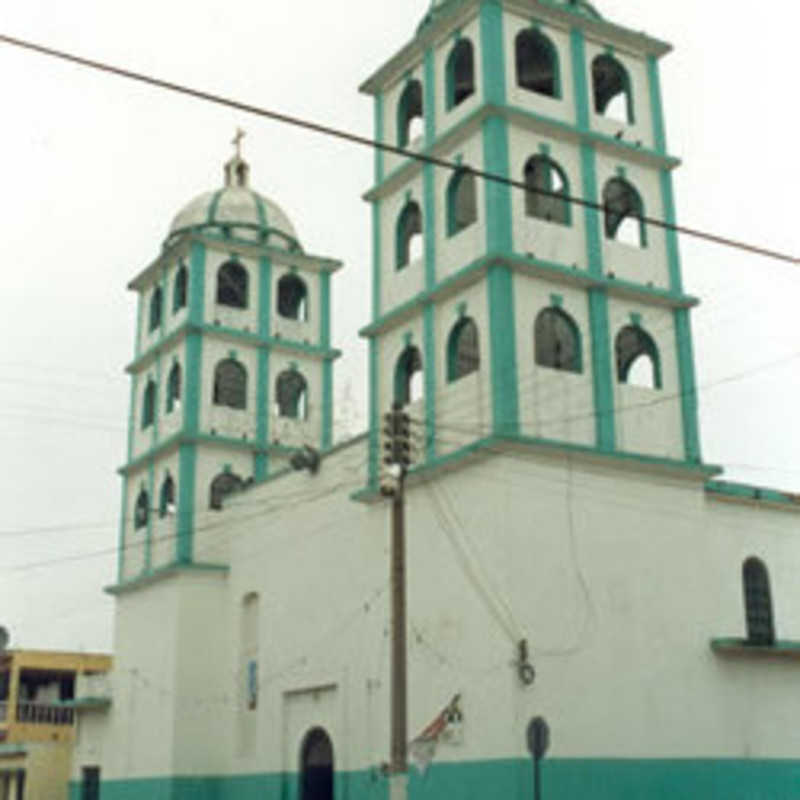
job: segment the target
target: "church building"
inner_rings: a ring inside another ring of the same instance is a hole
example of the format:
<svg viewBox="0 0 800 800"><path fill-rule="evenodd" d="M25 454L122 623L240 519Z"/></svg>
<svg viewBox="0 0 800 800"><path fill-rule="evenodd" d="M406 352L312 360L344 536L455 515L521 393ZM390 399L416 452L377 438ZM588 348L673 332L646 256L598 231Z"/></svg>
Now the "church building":
<svg viewBox="0 0 800 800"><path fill-rule="evenodd" d="M193 200L176 215L157 257L129 283L139 300L121 517L113 667L108 701L81 712L70 793L73 800L386 800L388 795L391 627L389 586L390 476L384 464L384 414L399 405L409 417L412 444L406 486L409 792L410 800L523 800L534 795L526 729L533 716L547 721L551 743L540 766L543 798L625 800L683 797L734 800L800 798L800 588L794 567L800 567L800 497L724 480L722 468L703 461L690 314L700 301L683 289L677 233L653 220L676 222L672 175L680 161L667 148L658 66L670 45L610 21L584 0L435 0L410 41L360 87L374 102L376 151L374 184L364 195L372 210L372 307L363 320L369 363L367 433L333 443L333 365L330 314L336 259L307 253L281 207L257 192L239 148L224 168L223 186Z"/></svg>

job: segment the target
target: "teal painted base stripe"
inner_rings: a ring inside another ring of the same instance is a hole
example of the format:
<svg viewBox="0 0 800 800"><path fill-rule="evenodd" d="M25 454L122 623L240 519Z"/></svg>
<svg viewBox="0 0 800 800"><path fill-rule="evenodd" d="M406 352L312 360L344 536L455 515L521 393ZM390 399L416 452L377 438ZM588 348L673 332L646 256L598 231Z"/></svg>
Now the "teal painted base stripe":
<svg viewBox="0 0 800 800"><path fill-rule="evenodd" d="M774 760L699 759L695 760L615 759L545 759L540 767L543 800L767 800L797 800L800 796L800 761ZM454 764L433 763L423 776L413 768L409 775L409 800L533 800L532 763L525 758ZM103 800L276 800L301 800L297 775L279 774L244 776L183 777L102 782L101 790ZM375 770L337 773L334 786L335 800L388 800L388 782ZM72 782L69 788L69 800L81 800L80 783Z"/></svg>

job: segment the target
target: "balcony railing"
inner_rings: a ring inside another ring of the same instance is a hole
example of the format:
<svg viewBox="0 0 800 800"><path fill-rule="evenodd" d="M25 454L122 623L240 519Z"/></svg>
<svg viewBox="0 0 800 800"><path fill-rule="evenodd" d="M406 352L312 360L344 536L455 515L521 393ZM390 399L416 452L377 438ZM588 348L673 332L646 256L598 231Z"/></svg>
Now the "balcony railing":
<svg viewBox="0 0 800 800"><path fill-rule="evenodd" d="M17 722L28 724L69 725L74 724L74 709L57 705L27 702L17 703Z"/></svg>

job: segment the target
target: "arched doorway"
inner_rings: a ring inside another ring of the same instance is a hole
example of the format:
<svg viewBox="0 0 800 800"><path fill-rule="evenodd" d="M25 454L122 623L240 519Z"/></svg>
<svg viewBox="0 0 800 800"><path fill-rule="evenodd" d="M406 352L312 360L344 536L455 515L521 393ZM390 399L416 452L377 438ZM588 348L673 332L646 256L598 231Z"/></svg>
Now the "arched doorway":
<svg viewBox="0 0 800 800"><path fill-rule="evenodd" d="M332 743L327 733L321 728L313 728L307 734L304 739L301 750L300 800L334 800L334 760Z"/></svg>

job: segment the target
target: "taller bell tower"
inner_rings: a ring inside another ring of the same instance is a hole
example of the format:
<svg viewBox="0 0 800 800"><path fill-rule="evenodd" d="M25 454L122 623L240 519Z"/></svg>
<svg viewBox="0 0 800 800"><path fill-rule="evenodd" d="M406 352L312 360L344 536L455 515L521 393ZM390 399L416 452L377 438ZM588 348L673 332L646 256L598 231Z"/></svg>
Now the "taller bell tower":
<svg viewBox="0 0 800 800"><path fill-rule="evenodd" d="M374 187L365 195L373 210L373 278L372 321L361 333L369 340L371 431L369 491L378 487L381 415L395 400L405 404L423 434L420 460L431 466L486 447L512 443L547 449L576 450L694 469L701 464L689 311L697 302L683 291L676 233L646 223L646 217L675 221L671 173L679 162L667 153L657 61L672 48L665 43L607 21L589 3L578 0L436 0L410 42L361 86L375 101L375 136L379 141L458 164L453 171L394 153L376 152ZM474 169L523 183L524 188L476 177ZM599 209L571 202L571 196L602 205Z"/></svg>
<svg viewBox="0 0 800 800"><path fill-rule="evenodd" d="M291 222L279 206L250 187L250 167L240 154L241 133L233 157L224 166L224 186L195 198L176 215L158 257L129 284L139 298L135 358L127 369L132 378L127 461L121 471L124 479L119 574L120 585L178 566L202 564L218 554L224 497L285 467L298 448L305 446L323 450L331 447L333 362L339 355L330 342L330 280L340 262L304 252Z"/></svg>

